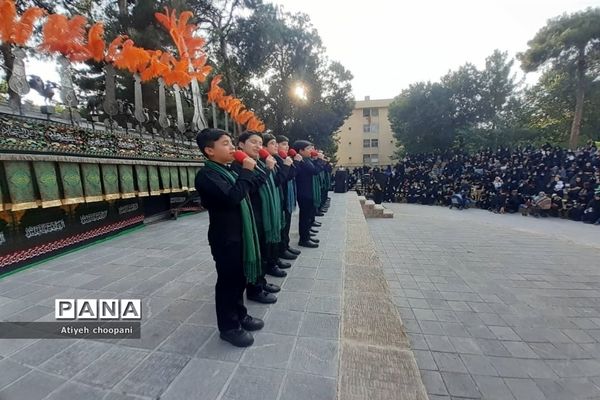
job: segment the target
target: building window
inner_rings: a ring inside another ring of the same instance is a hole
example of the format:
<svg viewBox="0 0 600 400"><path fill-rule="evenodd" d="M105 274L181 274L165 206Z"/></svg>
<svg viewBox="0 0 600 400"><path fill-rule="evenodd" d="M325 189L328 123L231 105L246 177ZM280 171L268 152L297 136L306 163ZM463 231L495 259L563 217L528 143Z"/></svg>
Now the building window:
<svg viewBox="0 0 600 400"><path fill-rule="evenodd" d="M379 129L379 124L364 124L363 127L363 133L378 133Z"/></svg>
<svg viewBox="0 0 600 400"><path fill-rule="evenodd" d="M370 147L370 139L364 139L363 142L363 147Z"/></svg>
<svg viewBox="0 0 600 400"><path fill-rule="evenodd" d="M373 154L372 156L371 154L371 163L374 164L379 163L379 158L377 154Z"/></svg>
<svg viewBox="0 0 600 400"><path fill-rule="evenodd" d="M379 109L377 108L363 108L363 117L377 117L379 114Z"/></svg>
<svg viewBox="0 0 600 400"><path fill-rule="evenodd" d="M371 139L371 144L370 142L371 147L378 147L378 139Z"/></svg>
<svg viewBox="0 0 600 400"><path fill-rule="evenodd" d="M366 164L370 163L371 161L371 155L369 154L364 154L363 157L363 163Z"/></svg>

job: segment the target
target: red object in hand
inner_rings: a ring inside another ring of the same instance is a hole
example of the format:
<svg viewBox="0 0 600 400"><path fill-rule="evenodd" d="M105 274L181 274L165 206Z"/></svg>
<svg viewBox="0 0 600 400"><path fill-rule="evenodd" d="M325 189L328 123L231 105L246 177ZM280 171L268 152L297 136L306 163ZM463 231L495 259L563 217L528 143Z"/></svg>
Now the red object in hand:
<svg viewBox="0 0 600 400"><path fill-rule="evenodd" d="M317 151L313 150L312 152L311 150L311 156L313 157L317 157L319 153Z"/></svg>
<svg viewBox="0 0 600 400"><path fill-rule="evenodd" d="M297 152L293 149L289 149L288 154L291 157L295 157L297 154Z"/></svg>
<svg viewBox="0 0 600 400"><path fill-rule="evenodd" d="M248 157L248 155L244 152L240 150L238 150L234 152L234 159L241 164L242 162L243 164L244 159Z"/></svg>
<svg viewBox="0 0 600 400"><path fill-rule="evenodd" d="M261 159L265 159L270 156L270 154L266 149L262 148L259 151L259 155Z"/></svg>
<svg viewBox="0 0 600 400"><path fill-rule="evenodd" d="M286 159L287 157L287 155L285 151L281 150L280 149L278 153L279 155L282 159Z"/></svg>

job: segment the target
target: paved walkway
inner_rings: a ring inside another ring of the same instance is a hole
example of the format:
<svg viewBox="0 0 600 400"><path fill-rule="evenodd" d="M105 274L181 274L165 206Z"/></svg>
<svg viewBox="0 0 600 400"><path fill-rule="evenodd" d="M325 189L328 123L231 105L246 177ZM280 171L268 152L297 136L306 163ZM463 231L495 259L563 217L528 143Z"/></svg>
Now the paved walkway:
<svg viewBox="0 0 600 400"><path fill-rule="evenodd" d="M600 399L600 228L564 220L523 217L519 215L496 215L480 210L457 211L444 208L399 204L385 205L396 213L393 219L372 219L368 220L390 289L405 326L430 399L554 399L558 400Z"/></svg>
<svg viewBox="0 0 600 400"><path fill-rule="evenodd" d="M45 321L54 320L54 298L143 298L142 340L0 340L0 400L71 399L106 400L146 399L179 400L282 400L305 399L334 400L337 395L340 342L340 324L346 225L344 217L348 200L358 204L355 194L344 195L332 195L332 206L323 223L319 236L325 245L317 249L304 249L285 279L269 279L283 287L276 305L268 306L249 303L250 314L265 319L265 329L255 334L255 344L247 349L237 349L219 340L214 309L214 285L216 275L206 236L209 215L205 213L150 225L138 231L104 242L0 279L0 320Z"/></svg>

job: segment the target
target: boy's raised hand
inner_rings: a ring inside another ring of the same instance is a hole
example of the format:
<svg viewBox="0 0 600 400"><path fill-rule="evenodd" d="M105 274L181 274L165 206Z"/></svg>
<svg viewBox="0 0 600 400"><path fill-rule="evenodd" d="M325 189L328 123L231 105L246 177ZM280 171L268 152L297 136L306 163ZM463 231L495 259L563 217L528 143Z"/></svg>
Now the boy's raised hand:
<svg viewBox="0 0 600 400"><path fill-rule="evenodd" d="M242 164L243 168L252 171L255 169L256 165L256 161L250 157L246 157L243 161Z"/></svg>
<svg viewBox="0 0 600 400"><path fill-rule="evenodd" d="M273 170L276 164L276 161L274 157L270 156L265 159L265 162L268 169Z"/></svg>

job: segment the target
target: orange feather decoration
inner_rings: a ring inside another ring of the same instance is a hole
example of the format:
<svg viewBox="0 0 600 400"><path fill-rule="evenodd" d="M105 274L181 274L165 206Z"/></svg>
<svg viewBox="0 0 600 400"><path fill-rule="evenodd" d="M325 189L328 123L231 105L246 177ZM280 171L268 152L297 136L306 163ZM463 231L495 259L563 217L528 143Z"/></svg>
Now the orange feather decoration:
<svg viewBox="0 0 600 400"><path fill-rule="evenodd" d="M3 42L8 43L12 42L12 37L17 13L15 3L11 0L0 0L0 40Z"/></svg>
<svg viewBox="0 0 600 400"><path fill-rule="evenodd" d="M35 22L46 13L43 9L36 7L27 8L17 20L17 12L15 4L13 0L0 0L0 41L7 43L13 43L22 47L28 41L33 31Z"/></svg>
<svg viewBox="0 0 600 400"><path fill-rule="evenodd" d="M80 15L75 16L69 20L66 16L58 14L50 14L42 30L43 36L42 49L47 51L60 53L72 61L84 61L91 58L91 54L86 45L84 39L86 18Z"/></svg>
<svg viewBox="0 0 600 400"><path fill-rule="evenodd" d="M88 34L88 39L87 48L90 52L91 56L96 62L100 62L104 57L104 53L106 45L103 39L104 33L104 27L102 23L96 23L89 29Z"/></svg>
<svg viewBox="0 0 600 400"><path fill-rule="evenodd" d="M25 10L20 19L18 23L16 23L13 34L14 43L20 46L22 46L27 42L31 35L33 31L36 20L40 18L46 14L45 10L36 7L32 7Z"/></svg>

